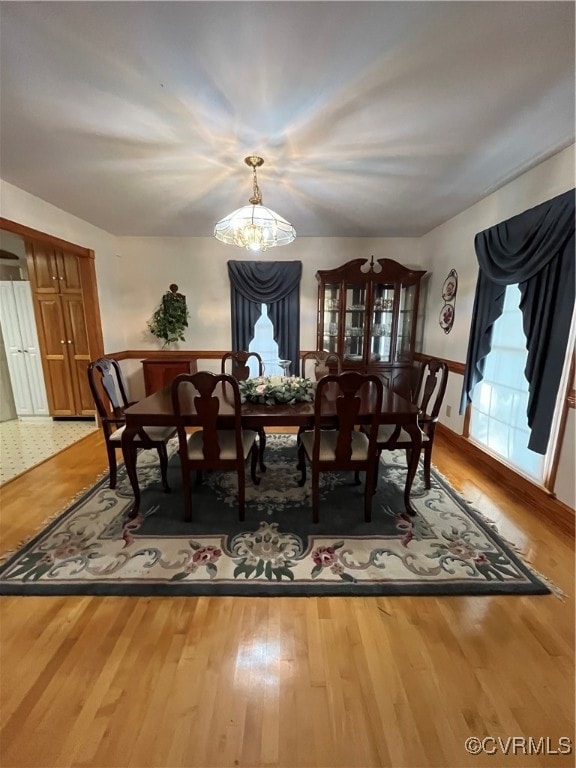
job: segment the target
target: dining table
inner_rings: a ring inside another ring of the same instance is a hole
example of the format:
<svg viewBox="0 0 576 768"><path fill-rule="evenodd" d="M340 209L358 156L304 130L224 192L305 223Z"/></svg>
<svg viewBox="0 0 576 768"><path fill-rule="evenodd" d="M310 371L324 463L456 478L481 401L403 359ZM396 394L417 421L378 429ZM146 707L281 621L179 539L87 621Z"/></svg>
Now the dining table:
<svg viewBox="0 0 576 768"><path fill-rule="evenodd" d="M137 471L137 445L133 439L137 435L144 441L143 428L153 426L176 426L176 418L172 404L171 389L168 385L125 409L125 426L122 436L122 454L134 497L129 517L136 517L139 512L141 497ZM422 441L422 433L418 423L419 408L409 400L401 396L385 385L379 424L392 424L402 428L412 439L413 449L409 451L404 496L405 511L410 515L416 514L410 499L412 485L418 465ZM257 430L261 428L272 430L276 427L291 427L313 429L315 425L314 401L270 405L247 401L241 405L241 419L243 428ZM231 391L227 385L218 384L213 394L219 399L218 425L221 430L233 428L234 410ZM195 408L194 397L190 395L181 405L181 417L187 427L202 427L202 421ZM370 399L373 393L369 386L362 397L358 415L358 423L371 421ZM322 428L337 428L336 402L334 398L334 407L323 407Z"/></svg>

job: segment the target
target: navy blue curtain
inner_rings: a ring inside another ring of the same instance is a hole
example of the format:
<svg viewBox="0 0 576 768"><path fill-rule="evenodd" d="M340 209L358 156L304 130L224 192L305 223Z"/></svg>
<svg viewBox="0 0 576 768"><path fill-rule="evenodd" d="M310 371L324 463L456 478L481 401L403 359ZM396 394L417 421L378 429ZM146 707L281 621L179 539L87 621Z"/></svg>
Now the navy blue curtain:
<svg viewBox="0 0 576 768"><path fill-rule="evenodd" d="M525 375L529 384L528 422L531 432L528 447L539 454L546 453L562 371L566 356L575 298L575 190L571 190L476 235L475 248L480 269L475 298L460 409L461 414L471 400L474 386L483 379L485 360L491 349L493 324L502 313L506 285L518 284L521 295L521 309L528 353Z"/></svg>
<svg viewBox="0 0 576 768"><path fill-rule="evenodd" d="M228 271L230 280L231 296L232 351L247 350L253 334L254 326L261 313L260 308L262 303L266 303L269 316L273 325L280 358L292 361L291 370L297 374L299 369L300 305L300 284L302 265L300 261L279 262L263 261L228 261Z"/></svg>

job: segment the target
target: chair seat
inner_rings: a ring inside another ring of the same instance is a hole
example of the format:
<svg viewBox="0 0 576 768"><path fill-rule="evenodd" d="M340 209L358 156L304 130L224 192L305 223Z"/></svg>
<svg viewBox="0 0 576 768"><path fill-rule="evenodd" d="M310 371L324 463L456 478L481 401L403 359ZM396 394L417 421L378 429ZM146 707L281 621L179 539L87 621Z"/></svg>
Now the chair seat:
<svg viewBox="0 0 576 768"><path fill-rule="evenodd" d="M319 456L319 461L334 461L336 457L337 438L339 433L335 430L323 430L320 434L320 438L321 442ZM367 459L369 443L367 436L362 432L354 430L351 434L352 450L351 461L361 461ZM314 442L314 432L310 431L302 432L300 437L302 445L309 459L312 458Z"/></svg>
<svg viewBox="0 0 576 768"><path fill-rule="evenodd" d="M117 449L121 447L125 428L125 410L136 403L129 396L120 365L116 359L103 357L92 361L88 364L86 371L89 387L94 399L104 438L109 465L109 487L114 490L117 480ZM167 442L176 435L177 429L175 425L169 427L147 426L142 432L138 431L130 442L135 449L153 449L157 451L159 459L162 484L166 492L170 491L167 477L168 461ZM138 501L135 501L131 516L137 511Z"/></svg>
<svg viewBox="0 0 576 768"><path fill-rule="evenodd" d="M149 427L144 427L143 430L145 432L149 439L155 442L163 442L169 440L176 432L176 427L171 426L167 427L157 427L151 426ZM117 443L121 443L123 433L125 429L125 425L124 425L113 432L110 436L109 441ZM137 445L141 441L138 435L135 435L134 441Z"/></svg>
<svg viewBox="0 0 576 768"><path fill-rule="evenodd" d="M387 443L391 438L397 427L393 424L379 425L377 437L377 444L380 445ZM408 432L405 429L401 428L395 444L405 444L412 445L412 439ZM428 435L422 430L422 442L426 443L429 439Z"/></svg>
<svg viewBox="0 0 576 768"><path fill-rule="evenodd" d="M234 430L218 430L218 440L220 448L220 461L236 460L236 434ZM188 439L187 443L188 453L188 458L191 460L201 461L204 457L203 450L203 431L193 432ZM258 434L252 430L242 430L243 458L247 458Z"/></svg>

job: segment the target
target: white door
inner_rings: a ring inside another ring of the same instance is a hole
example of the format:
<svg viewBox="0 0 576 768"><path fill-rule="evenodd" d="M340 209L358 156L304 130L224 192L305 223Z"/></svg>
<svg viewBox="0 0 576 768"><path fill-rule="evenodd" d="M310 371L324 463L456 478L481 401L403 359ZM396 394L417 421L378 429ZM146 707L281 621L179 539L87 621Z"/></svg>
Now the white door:
<svg viewBox="0 0 576 768"><path fill-rule="evenodd" d="M49 411L40 356L33 307L33 302L29 281L0 281L0 317L16 410L19 416L31 415L48 416Z"/></svg>

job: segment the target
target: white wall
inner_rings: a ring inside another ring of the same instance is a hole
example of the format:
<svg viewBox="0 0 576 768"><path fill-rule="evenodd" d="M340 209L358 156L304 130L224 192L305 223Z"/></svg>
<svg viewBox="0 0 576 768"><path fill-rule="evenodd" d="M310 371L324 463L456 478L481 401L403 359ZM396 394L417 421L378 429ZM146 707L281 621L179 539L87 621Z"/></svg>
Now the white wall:
<svg viewBox="0 0 576 768"><path fill-rule="evenodd" d="M228 260L256 260L248 252L225 245L213 238L146 238L125 237L118 239L121 253L117 278L123 299L117 314L118 321L125 327L127 349L153 350L161 349L161 342L147 331L147 323L171 283L176 283L186 298L190 316L184 342L174 345L173 349L224 350L231 348L230 290L227 264ZM259 256L260 260L295 260L302 261L300 349L316 349L317 282L315 276L316 270L336 267L352 259L390 258L409 266L419 267L418 240L408 238L388 239L342 238L298 238L289 247L281 247ZM139 398L145 393L139 360L125 360L122 365L132 397ZM219 365L208 361L202 365L209 370L219 370ZM136 275L138 290L134 290Z"/></svg>
<svg viewBox="0 0 576 768"><path fill-rule="evenodd" d="M256 260L246 252L223 244L213 238L124 238L118 239L121 253L118 277L123 297L120 316L125 327L128 348L159 349L162 343L146 330L146 324L171 283L176 283L186 298L191 317L185 336L186 340L174 348L215 350L231 348L230 296L227 264L229 260ZM317 270L336 267L351 259L389 258L397 260L408 266L419 267L418 240L407 238L392 239L338 238L298 238L288 247L281 247L260 256L260 260L300 260L303 266L301 286L301 326L300 345L303 350L316 348ZM133 290L136 275L138 290Z"/></svg>
<svg viewBox="0 0 576 768"><path fill-rule="evenodd" d="M116 278L118 255L118 242L116 237L0 179L0 215L4 218L94 251L96 260L96 271L105 349L117 350L126 348L124 329L115 319L116 307L122 302L123 297L117 286Z"/></svg>

